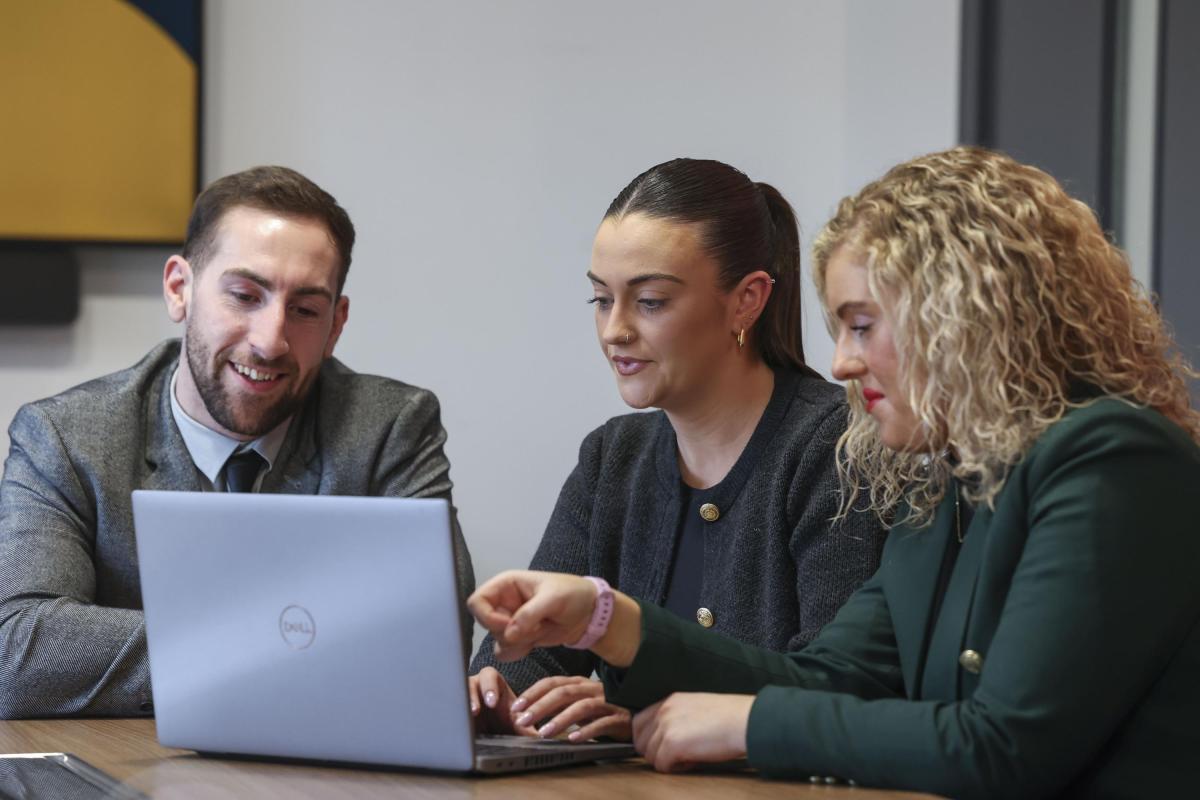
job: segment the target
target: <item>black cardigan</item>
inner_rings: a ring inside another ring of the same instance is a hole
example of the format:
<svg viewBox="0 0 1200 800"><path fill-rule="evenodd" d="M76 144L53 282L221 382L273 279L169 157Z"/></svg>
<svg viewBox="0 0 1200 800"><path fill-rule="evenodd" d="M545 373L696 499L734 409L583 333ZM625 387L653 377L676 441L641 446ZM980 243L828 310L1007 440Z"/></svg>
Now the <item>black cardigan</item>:
<svg viewBox="0 0 1200 800"><path fill-rule="evenodd" d="M807 644L878 565L884 539L881 526L867 514L853 514L845 522L831 523L839 502L834 445L846 426L847 414L843 389L814 376L779 370L773 395L742 455L720 485L719 518L708 525L700 603L715 616L714 629L744 642L780 651L795 650ZM601 576L624 593L660 605L664 600L679 527L681 496L675 432L663 411L617 416L587 436L581 446L579 462L564 485L540 545L530 565L531 569ZM471 672L495 665L517 693L549 675L590 675L599 661L589 652L558 648L538 650L519 662L498 664L489 634L471 663Z"/></svg>

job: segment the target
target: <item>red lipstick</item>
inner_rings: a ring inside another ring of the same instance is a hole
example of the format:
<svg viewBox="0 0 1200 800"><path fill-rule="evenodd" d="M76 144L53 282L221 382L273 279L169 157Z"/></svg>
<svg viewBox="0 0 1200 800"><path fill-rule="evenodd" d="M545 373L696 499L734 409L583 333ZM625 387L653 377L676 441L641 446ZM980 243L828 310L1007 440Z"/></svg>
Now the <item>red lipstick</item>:
<svg viewBox="0 0 1200 800"><path fill-rule="evenodd" d="M879 400L883 399L885 396L884 394L875 390L867 388L863 388L863 395L868 413L870 413Z"/></svg>

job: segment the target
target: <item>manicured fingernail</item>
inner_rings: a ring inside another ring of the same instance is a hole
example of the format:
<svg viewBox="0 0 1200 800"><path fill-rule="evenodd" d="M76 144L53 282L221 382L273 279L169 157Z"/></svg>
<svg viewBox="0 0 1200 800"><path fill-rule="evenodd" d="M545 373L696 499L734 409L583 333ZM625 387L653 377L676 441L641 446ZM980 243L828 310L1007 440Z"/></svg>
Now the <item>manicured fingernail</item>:
<svg viewBox="0 0 1200 800"><path fill-rule="evenodd" d="M581 731L573 731L568 735L568 739L573 742L578 742L581 738Z"/></svg>
<svg viewBox="0 0 1200 800"><path fill-rule="evenodd" d="M517 717L515 721L517 725L522 726L526 726L532 721L532 717L530 712L526 712Z"/></svg>
<svg viewBox="0 0 1200 800"><path fill-rule="evenodd" d="M497 700L497 694L493 691L487 691L484 696L484 701L486 705L490 708L494 708L496 704Z"/></svg>
<svg viewBox="0 0 1200 800"><path fill-rule="evenodd" d="M548 723L538 730L539 737L548 738L554 734L555 730L555 726L553 722Z"/></svg>
<svg viewBox="0 0 1200 800"><path fill-rule="evenodd" d="M523 697L519 697L512 703L511 710L514 712L518 712L522 710L526 707L527 703L527 699Z"/></svg>
<svg viewBox="0 0 1200 800"><path fill-rule="evenodd" d="M477 702L473 701L470 704L470 710L473 715L477 714L479 710L479 706Z"/></svg>

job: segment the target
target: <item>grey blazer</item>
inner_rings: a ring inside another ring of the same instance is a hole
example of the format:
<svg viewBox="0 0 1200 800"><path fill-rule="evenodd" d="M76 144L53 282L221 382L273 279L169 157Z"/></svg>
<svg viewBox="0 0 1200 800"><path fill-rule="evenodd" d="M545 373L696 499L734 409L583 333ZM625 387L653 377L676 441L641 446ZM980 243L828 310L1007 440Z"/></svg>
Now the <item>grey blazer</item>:
<svg viewBox="0 0 1200 800"><path fill-rule="evenodd" d="M200 475L170 414L169 381L180 356L179 340L161 343L135 366L21 407L9 429L11 447L0 486L0 718L76 715L114 716L150 713L152 704L131 507L132 489L201 490ZM386 378L356 374L334 359L325 361L310 397L291 425L273 469L264 478L261 491L300 494L436 497L450 499L451 487L438 402L432 393ZM460 582L465 597L474 587L470 558L456 520L453 524Z"/></svg>

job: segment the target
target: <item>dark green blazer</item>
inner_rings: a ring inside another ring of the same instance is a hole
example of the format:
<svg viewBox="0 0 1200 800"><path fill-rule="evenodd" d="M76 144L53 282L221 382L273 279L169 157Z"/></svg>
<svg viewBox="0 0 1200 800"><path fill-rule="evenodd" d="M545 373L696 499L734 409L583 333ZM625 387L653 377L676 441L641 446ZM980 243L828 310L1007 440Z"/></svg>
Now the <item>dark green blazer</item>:
<svg viewBox="0 0 1200 800"><path fill-rule="evenodd" d="M973 517L937 619L932 619L937 574L954 524L953 495L948 496L928 529L891 531L880 568L808 647L787 656L756 649L704 631L643 603L642 643L631 669L606 675L610 701L639 709L677 690L756 693L746 736L749 762L770 777L838 776L872 786L920 790L958 797L1035 797L1065 795L1096 797L1196 796L1200 788L1200 532L1190 499L1200 492L1200 448L1160 414L1109 398L1071 412L1049 429L1010 473L993 509L979 508Z"/></svg>

